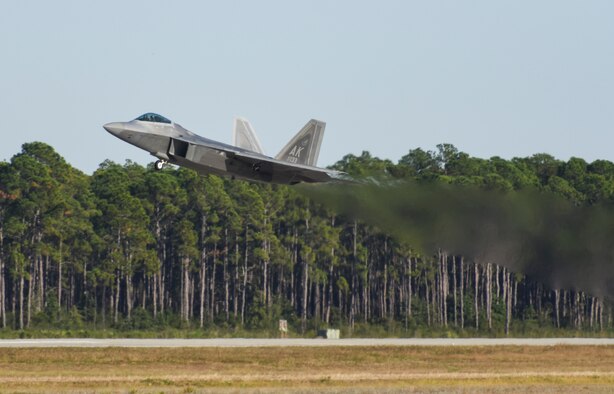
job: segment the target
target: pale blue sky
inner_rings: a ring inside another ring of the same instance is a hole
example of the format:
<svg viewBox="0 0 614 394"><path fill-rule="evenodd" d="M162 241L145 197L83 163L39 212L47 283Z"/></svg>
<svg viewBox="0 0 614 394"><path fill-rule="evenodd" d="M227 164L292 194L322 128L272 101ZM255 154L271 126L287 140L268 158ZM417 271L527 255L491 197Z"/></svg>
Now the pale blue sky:
<svg viewBox="0 0 614 394"><path fill-rule="evenodd" d="M145 112L155 111L202 135L230 143L232 118L238 115L251 120L267 153L274 155L311 117L328 122L319 164L328 166L348 153L358 154L363 150L396 161L411 148L433 149L437 143L449 142L472 155L486 158L496 155L508 158L547 151L559 158L614 159L614 2L610 1L274 1L5 1L0 4L0 160L8 160L24 142L38 140L49 143L72 164L90 174L106 158L121 162L128 158L141 163L152 161L150 155L107 134L101 127L106 122L129 120Z"/></svg>

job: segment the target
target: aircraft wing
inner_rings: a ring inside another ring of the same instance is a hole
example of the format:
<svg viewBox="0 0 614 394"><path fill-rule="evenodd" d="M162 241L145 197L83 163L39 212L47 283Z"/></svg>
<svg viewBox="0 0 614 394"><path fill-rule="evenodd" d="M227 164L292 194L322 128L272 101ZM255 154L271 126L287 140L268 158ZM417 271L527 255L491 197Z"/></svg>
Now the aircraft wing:
<svg viewBox="0 0 614 394"><path fill-rule="evenodd" d="M225 154L233 160L244 164L256 172L267 178L270 174L273 180L278 179L289 179L289 183L294 183L305 182L309 183L318 182L328 182L337 179L341 179L344 173L337 171L325 169L317 167L295 164L261 155L254 155L249 152L234 152L230 151Z"/></svg>
<svg viewBox="0 0 614 394"><path fill-rule="evenodd" d="M295 184L301 182L313 183L318 182L329 182L335 180L343 180L345 173L337 171L279 160L254 152L208 139L197 135L186 135L179 139L172 138L169 154L174 162L193 168L202 172L267 182L286 184Z"/></svg>

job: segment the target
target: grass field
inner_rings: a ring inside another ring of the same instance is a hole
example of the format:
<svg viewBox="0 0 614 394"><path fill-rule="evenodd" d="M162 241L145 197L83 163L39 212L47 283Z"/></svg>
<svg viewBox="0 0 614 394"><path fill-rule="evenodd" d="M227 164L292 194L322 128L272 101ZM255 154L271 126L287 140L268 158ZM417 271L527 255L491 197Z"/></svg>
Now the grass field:
<svg viewBox="0 0 614 394"><path fill-rule="evenodd" d="M250 391L347 392L398 392L402 391L437 392L538 392L542 393L575 392L614 392L614 346L565 346L543 347L502 346L498 347L365 347L283 348L64 348L0 349L0 392L7 392L171 392Z"/></svg>

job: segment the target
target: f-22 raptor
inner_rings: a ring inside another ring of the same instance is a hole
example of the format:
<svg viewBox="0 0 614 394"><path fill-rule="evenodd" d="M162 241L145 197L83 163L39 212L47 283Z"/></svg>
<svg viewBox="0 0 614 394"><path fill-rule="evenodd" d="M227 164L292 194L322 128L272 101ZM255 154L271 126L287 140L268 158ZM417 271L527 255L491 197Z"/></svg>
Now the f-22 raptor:
<svg viewBox="0 0 614 394"><path fill-rule="evenodd" d="M234 146L215 141L195 134L163 116L153 113L147 113L131 121L108 123L103 126L107 131L122 140L147 151L159 159L154 166L156 170L161 170L167 162L193 169L202 174L212 174L247 180L269 183L286 184L329 182L336 180L345 180L346 173L317 167L317 161L326 123L311 119L285 146L274 158L265 155L253 129L247 120L240 118L235 119L233 137Z"/></svg>

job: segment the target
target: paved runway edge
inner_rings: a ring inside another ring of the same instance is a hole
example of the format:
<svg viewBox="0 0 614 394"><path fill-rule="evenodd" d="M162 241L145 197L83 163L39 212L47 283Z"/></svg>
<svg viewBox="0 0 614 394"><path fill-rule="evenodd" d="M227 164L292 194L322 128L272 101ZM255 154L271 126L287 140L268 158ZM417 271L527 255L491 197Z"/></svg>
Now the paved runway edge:
<svg viewBox="0 0 614 394"><path fill-rule="evenodd" d="M169 348L192 347L313 347L340 346L554 346L558 345L577 346L614 346L614 338L350 338L334 340L297 338L287 339L224 338L195 339L107 339L79 338L81 339L12 339L0 340L0 348L73 347L96 347Z"/></svg>

